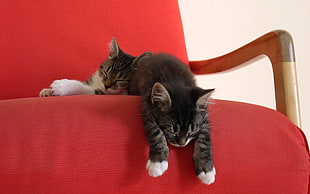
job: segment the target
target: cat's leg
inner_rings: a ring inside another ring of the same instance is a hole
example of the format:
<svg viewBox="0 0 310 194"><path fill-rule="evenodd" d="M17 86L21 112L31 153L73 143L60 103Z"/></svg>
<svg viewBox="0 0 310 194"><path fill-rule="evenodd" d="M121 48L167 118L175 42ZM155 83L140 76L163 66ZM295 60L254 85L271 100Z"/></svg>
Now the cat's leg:
<svg viewBox="0 0 310 194"><path fill-rule="evenodd" d="M155 121L152 117L151 115L146 113L147 114L143 114L144 124L145 129L148 141L150 146L149 159L148 159L146 167L150 176L157 177L162 175L168 168L168 162L169 148L168 148L166 139L163 132L160 129Z"/></svg>
<svg viewBox="0 0 310 194"><path fill-rule="evenodd" d="M197 177L204 183L210 185L208 184L212 184L215 180L216 171L214 166L213 164L212 157L211 142L209 132L203 130L204 132L198 135L198 136L195 142L195 148L193 158L194 164L195 162L196 173Z"/></svg>
<svg viewBox="0 0 310 194"><path fill-rule="evenodd" d="M49 89L44 89L40 92L40 96L42 97L51 96L61 96L80 95L94 95L95 93L95 89L90 86L83 83L77 80L74 80L63 79L59 80L55 80L51 85Z"/></svg>

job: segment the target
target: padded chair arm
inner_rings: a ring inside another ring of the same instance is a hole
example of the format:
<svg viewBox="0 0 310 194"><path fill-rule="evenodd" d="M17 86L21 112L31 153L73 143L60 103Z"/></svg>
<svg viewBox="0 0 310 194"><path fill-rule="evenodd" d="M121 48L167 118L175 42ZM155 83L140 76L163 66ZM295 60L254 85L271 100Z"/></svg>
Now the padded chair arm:
<svg viewBox="0 0 310 194"><path fill-rule="evenodd" d="M198 74L207 74L220 72L231 69L240 65L261 55L266 55L270 60L272 64L274 79L276 102L276 106L278 111L284 114L295 124L301 128L301 124L298 89L297 80L295 59L293 41L291 35L287 32L283 30L277 30L268 33L232 52L222 56L208 60L196 61L190 61L190 66L193 73Z"/></svg>

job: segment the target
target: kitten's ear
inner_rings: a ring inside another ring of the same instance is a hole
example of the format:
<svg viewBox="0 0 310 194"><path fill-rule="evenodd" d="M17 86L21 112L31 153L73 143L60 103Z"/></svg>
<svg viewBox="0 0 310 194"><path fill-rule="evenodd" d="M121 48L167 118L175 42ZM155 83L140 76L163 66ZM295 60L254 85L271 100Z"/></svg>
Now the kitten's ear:
<svg viewBox="0 0 310 194"><path fill-rule="evenodd" d="M198 93L198 99L196 100L196 104L198 109L205 109L207 107L208 103L208 101L211 95L214 91L216 89L205 89L207 90L200 89L200 91Z"/></svg>
<svg viewBox="0 0 310 194"><path fill-rule="evenodd" d="M112 58L118 56L118 55L120 51L120 49L116 40L113 36L112 39L109 45L110 47L110 51L109 58Z"/></svg>
<svg viewBox="0 0 310 194"><path fill-rule="evenodd" d="M135 70L139 65L139 64L145 60L147 58L152 55L152 52L148 51L146 52L145 52L134 59L132 63L132 66Z"/></svg>
<svg viewBox="0 0 310 194"><path fill-rule="evenodd" d="M159 83L155 83L153 86L151 96L151 100L153 105L158 108L163 112L168 111L168 110L171 104L171 101L170 96L168 92L165 87L161 84Z"/></svg>

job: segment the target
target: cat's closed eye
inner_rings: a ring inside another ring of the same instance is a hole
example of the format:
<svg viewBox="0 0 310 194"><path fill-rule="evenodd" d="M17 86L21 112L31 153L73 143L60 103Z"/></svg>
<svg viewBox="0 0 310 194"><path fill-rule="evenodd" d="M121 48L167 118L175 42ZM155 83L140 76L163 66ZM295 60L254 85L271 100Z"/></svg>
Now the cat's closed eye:
<svg viewBox="0 0 310 194"><path fill-rule="evenodd" d="M116 85L121 88L127 88L129 84L127 80L116 80L114 84L115 85Z"/></svg>
<svg viewBox="0 0 310 194"><path fill-rule="evenodd" d="M194 123L196 124L190 124L189 129L188 136L194 137L192 136L195 136L199 131L200 133L200 127L201 127L199 123Z"/></svg>
<svg viewBox="0 0 310 194"><path fill-rule="evenodd" d="M170 130L165 130L165 132L174 137L177 137L178 135L178 134Z"/></svg>
<svg viewBox="0 0 310 194"><path fill-rule="evenodd" d="M116 76L117 78L121 80L125 79L126 76L124 76L126 75L121 72L118 72Z"/></svg>
<svg viewBox="0 0 310 194"><path fill-rule="evenodd" d="M159 127L164 131L172 135L172 136L176 136L177 134L178 133L174 132L174 128L173 124L165 123L164 124L160 124Z"/></svg>

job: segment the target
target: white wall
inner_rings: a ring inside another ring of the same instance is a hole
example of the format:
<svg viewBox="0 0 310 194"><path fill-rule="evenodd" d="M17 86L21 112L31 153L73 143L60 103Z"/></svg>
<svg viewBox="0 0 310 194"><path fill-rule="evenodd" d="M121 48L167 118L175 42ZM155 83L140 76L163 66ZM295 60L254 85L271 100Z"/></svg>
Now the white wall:
<svg viewBox="0 0 310 194"><path fill-rule="evenodd" d="M310 142L310 92L308 86L310 79L310 0L244 0L179 0L189 58L192 60L212 58L229 52L270 31L277 29L284 29L291 33L294 40L301 105L302 121L302 128ZM256 62L243 68L228 74L220 74L201 76L197 77L198 84L202 87L207 88L217 88L213 98L235 100L248 102L262 105L273 108L275 107L272 75L270 62L266 57Z"/></svg>

